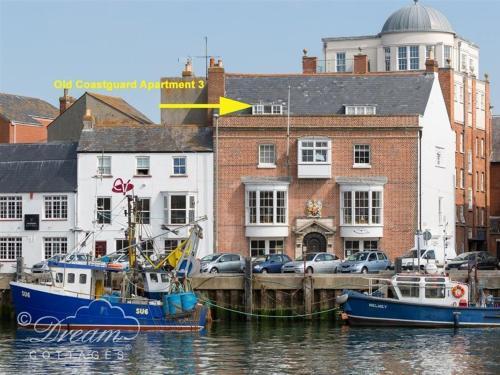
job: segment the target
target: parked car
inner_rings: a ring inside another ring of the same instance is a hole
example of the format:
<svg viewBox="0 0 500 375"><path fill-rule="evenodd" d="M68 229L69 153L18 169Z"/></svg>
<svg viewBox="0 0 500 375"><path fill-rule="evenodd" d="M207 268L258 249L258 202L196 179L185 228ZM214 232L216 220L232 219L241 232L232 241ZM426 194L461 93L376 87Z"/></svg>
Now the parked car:
<svg viewBox="0 0 500 375"><path fill-rule="evenodd" d="M476 266L478 270L495 269L500 269L497 258L485 251L475 251L473 252L467 252L459 255L455 258L449 261L446 267L447 270L454 269L468 269L470 261L471 270Z"/></svg>
<svg viewBox="0 0 500 375"><path fill-rule="evenodd" d="M343 262L340 264L339 271L343 273L364 273L381 271L386 270L390 268L391 264L386 255L381 251L362 251L354 254L350 256Z"/></svg>
<svg viewBox="0 0 500 375"><path fill-rule="evenodd" d="M208 259L204 263L203 260L209 256L202 258L201 268L201 272L217 273L222 272L243 272L245 264L244 258L238 254L234 254L222 253L220 254L214 254L213 260Z"/></svg>
<svg viewBox="0 0 500 375"><path fill-rule="evenodd" d="M273 254L269 255L261 256L255 259L253 263L253 272L258 273L280 273L281 269L284 264L293 261L290 257L284 254Z"/></svg>
<svg viewBox="0 0 500 375"><path fill-rule="evenodd" d="M428 249L420 249L420 268L424 269L427 264L434 264L438 267L443 267L443 263L436 259L435 250L430 248ZM417 254L417 249L412 249L406 254L401 259L402 270L412 270L418 268L419 260Z"/></svg>
<svg viewBox="0 0 500 375"><path fill-rule="evenodd" d="M56 254L51 257L47 259L37 263L32 266L32 272L35 273L49 272L49 262L54 263L60 262L65 260L69 262L75 261L80 262L86 262L88 258L88 254L73 254L69 255L65 254Z"/></svg>
<svg viewBox="0 0 500 375"><path fill-rule="evenodd" d="M336 273L340 262L339 258L336 255L322 252L320 253L310 253L305 255L305 271L310 274L315 273ZM286 263L282 266L281 272L286 273L304 273L304 258L301 256L294 261Z"/></svg>

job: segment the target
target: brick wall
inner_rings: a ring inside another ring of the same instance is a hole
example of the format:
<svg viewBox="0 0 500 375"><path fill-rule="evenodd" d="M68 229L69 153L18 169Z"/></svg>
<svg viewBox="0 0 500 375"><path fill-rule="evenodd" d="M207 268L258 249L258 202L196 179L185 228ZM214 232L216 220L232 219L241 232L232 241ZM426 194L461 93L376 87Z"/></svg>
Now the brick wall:
<svg viewBox="0 0 500 375"><path fill-rule="evenodd" d="M464 103L457 103L464 106L464 123L457 122L454 117L454 103L455 75L453 69L443 68L439 70L439 79L452 127L457 137L457 145L455 163L457 174L464 169L464 187L457 186L455 198L457 207L464 206L465 223L456 222L456 248L458 253L463 249L467 251L486 249L486 243L479 241L470 241L468 233L472 228L473 238L477 238L478 231L487 230L489 206L489 176L487 156L491 150L491 128L490 121L491 113L489 108L490 104L490 96L489 83L486 81L485 96L485 110L486 126L484 130L476 127L476 77L463 76L464 94ZM484 158L480 154L480 150L476 153L476 137L479 141L484 138L485 143ZM484 191L478 190L477 175L480 179L483 172L485 176ZM472 188L473 196L473 210L468 209L468 188ZM458 146L459 134L464 134L464 153L459 152ZM472 174L468 173L468 151L472 151ZM472 91L472 112L468 112L469 87ZM478 210L484 210L484 226L479 219ZM468 126L468 117L472 118L472 126ZM470 88L468 78L472 79Z"/></svg>
<svg viewBox="0 0 500 375"><path fill-rule="evenodd" d="M365 116L291 117L290 168L288 170L286 156L287 144L286 133L286 117L252 116L224 116L219 119L219 185L218 198L220 203L218 224L219 251L230 251L248 255L249 243L245 235L245 187L241 180L241 176L292 176L288 199L288 212L289 236L285 244L288 255L294 256L295 237L292 231L296 218L305 216L306 200L318 199L323 201L322 217L333 217L337 230L333 251L343 258L343 240L340 236L339 219L339 187L335 181L335 176L387 176L388 182L384 187L384 235L379 245L392 259L412 247L417 215L417 135L418 116L399 117ZM309 180L297 178L297 139L304 136L324 136L332 139L332 179L319 179ZM366 143L371 145L372 169L353 169L353 147L354 143ZM272 169L258 169L258 146L262 143L275 143L277 158L277 167Z"/></svg>

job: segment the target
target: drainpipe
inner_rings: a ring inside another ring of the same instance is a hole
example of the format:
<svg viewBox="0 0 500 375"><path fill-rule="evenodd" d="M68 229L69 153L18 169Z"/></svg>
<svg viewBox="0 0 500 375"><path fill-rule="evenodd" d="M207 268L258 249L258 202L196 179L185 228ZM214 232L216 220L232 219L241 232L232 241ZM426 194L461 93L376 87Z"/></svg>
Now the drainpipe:
<svg viewBox="0 0 500 375"><path fill-rule="evenodd" d="M219 189L219 126L218 128L219 122L219 114L214 114L213 116L215 124L215 157L214 164L215 174L214 172L215 177L214 186L215 190L214 195L215 216L214 225L214 241L215 247L214 252L217 252L219 249L219 244L218 242L219 238L218 234L219 216L219 201L218 197Z"/></svg>

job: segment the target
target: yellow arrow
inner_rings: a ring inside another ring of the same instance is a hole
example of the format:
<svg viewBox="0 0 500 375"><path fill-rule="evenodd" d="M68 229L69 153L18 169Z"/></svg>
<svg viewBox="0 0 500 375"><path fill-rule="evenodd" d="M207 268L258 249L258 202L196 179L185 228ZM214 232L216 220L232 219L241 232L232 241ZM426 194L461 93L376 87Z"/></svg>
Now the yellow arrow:
<svg viewBox="0 0 500 375"><path fill-rule="evenodd" d="M252 107L252 105L238 101L223 97L220 97L219 104L178 104L174 103L168 104L160 104L158 108L165 109L219 109L219 115L223 116L224 115Z"/></svg>

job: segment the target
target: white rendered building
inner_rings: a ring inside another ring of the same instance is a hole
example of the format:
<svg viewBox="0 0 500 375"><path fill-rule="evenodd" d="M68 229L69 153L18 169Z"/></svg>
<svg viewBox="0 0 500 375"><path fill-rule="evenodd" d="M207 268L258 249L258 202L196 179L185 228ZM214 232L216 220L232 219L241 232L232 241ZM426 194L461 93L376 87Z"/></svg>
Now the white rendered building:
<svg viewBox="0 0 500 375"><path fill-rule="evenodd" d="M71 252L76 246L78 231L76 224L76 143L51 143L47 144L0 144L0 273L14 273L16 269L16 258L23 256L25 268L29 268L34 264L57 254Z"/></svg>
<svg viewBox="0 0 500 375"><path fill-rule="evenodd" d="M158 253L168 252L176 247L180 240L187 238L189 229L184 225L205 216L209 219L199 222L204 231L204 236L199 243L198 256L201 257L213 251L213 170L212 135L210 129L186 126L169 128L153 125L146 126L100 126L83 128L78 150L78 184L79 188L78 205L78 225L85 231L92 231L94 235L87 245L96 256L113 253L127 246L125 231L127 227L127 200L124 194L111 191L119 178L134 185L133 192L139 199L141 224L138 228L142 241L155 237L145 247ZM178 233L167 232L162 228L162 224L173 230L178 229Z"/></svg>
<svg viewBox="0 0 500 375"><path fill-rule="evenodd" d="M459 72L469 73L479 76L479 47L473 43L457 35L446 17L435 9L421 5L417 0L415 2L396 11L385 22L380 33L375 35L346 37L331 37L323 38L324 63L323 68L325 72L349 72L353 70L354 56L361 53L368 56L371 72L393 71L424 70L426 58L433 52L435 59L440 67L450 67Z"/></svg>

